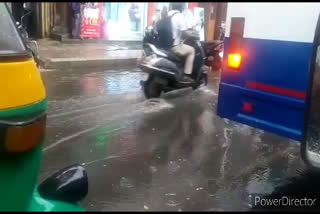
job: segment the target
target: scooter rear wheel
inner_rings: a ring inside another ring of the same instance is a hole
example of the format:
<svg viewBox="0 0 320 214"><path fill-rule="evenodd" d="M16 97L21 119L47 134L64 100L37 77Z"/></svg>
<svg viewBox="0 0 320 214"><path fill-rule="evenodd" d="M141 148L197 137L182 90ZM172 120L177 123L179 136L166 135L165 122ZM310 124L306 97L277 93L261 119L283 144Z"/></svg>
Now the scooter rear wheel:
<svg viewBox="0 0 320 214"><path fill-rule="evenodd" d="M220 69L222 66L222 60L220 56L218 55L220 54L216 54L214 57L214 59L212 65L212 69L215 71L221 70Z"/></svg>

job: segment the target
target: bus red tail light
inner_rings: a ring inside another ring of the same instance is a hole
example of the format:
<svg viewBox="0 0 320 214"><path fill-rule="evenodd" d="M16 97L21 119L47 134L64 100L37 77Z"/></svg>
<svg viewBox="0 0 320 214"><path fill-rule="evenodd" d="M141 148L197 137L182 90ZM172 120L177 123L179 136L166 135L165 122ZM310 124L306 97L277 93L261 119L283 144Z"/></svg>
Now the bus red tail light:
<svg viewBox="0 0 320 214"><path fill-rule="evenodd" d="M237 53L232 53L234 54L229 54L228 57L228 67L236 69L240 69L239 68L241 64L241 54Z"/></svg>
<svg viewBox="0 0 320 214"><path fill-rule="evenodd" d="M243 41L244 27L245 19L242 17L234 17L231 19L230 38L228 51L227 64L228 68L236 71L240 69L242 58L242 51Z"/></svg>

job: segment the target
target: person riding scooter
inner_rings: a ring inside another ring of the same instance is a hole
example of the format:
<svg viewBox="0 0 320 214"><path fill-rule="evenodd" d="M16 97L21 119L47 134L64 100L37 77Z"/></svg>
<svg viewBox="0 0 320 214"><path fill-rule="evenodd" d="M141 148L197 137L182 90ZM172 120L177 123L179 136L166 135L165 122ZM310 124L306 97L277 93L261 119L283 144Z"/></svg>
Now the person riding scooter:
<svg viewBox="0 0 320 214"><path fill-rule="evenodd" d="M171 9L168 13L168 17L159 21L156 26L158 33L159 39L159 43L160 47L169 49L178 56L185 58L184 75L185 73L184 80L192 83L193 79L190 76L193 70L193 64L195 56L195 52L194 48L188 45L183 43L183 40L191 36L186 24L184 17L182 13L184 9L184 3L171 3Z"/></svg>
<svg viewBox="0 0 320 214"><path fill-rule="evenodd" d="M194 30L194 26L190 25L188 29L185 17L181 12L183 9L183 4L179 3L173 3L171 6L171 10L167 16L160 19L155 26L148 26L146 29L146 33L143 39L143 50L141 58L137 62L139 68L144 72L149 74L146 80L141 80L141 85L146 98L155 98L160 97L162 92L167 92L179 89L191 87L194 90L198 88L203 84L207 85L207 74L203 67L207 58L211 56L212 51L206 51L213 45L209 44L210 47L200 42L200 38L198 32ZM185 61L182 57L186 58Z"/></svg>

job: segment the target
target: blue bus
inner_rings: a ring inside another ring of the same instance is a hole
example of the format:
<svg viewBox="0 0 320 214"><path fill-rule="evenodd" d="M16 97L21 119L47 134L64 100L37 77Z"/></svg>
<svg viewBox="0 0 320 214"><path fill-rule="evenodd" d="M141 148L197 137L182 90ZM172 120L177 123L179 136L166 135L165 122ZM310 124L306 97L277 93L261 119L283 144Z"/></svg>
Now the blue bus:
<svg viewBox="0 0 320 214"><path fill-rule="evenodd" d="M310 62L313 46L313 42L318 16L320 12L320 3L228 3L225 40L224 63L219 90L218 111L219 116L239 122L299 141L303 139L303 130Z"/></svg>
<svg viewBox="0 0 320 214"><path fill-rule="evenodd" d="M221 117L226 118L288 138L301 142L301 154L306 163L316 170L320 169L320 50L320 3L228 3L223 62L219 92L217 114Z"/></svg>

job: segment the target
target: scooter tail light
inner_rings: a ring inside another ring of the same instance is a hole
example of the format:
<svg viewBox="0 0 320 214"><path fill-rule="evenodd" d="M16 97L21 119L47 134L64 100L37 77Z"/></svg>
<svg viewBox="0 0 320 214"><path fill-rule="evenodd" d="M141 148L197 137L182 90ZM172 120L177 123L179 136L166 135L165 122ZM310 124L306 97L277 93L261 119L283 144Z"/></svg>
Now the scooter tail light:
<svg viewBox="0 0 320 214"><path fill-rule="evenodd" d="M223 58L223 51L219 52L219 55L222 60Z"/></svg>
<svg viewBox="0 0 320 214"><path fill-rule="evenodd" d="M219 47L219 52L223 52L224 48L223 44L222 43Z"/></svg>

